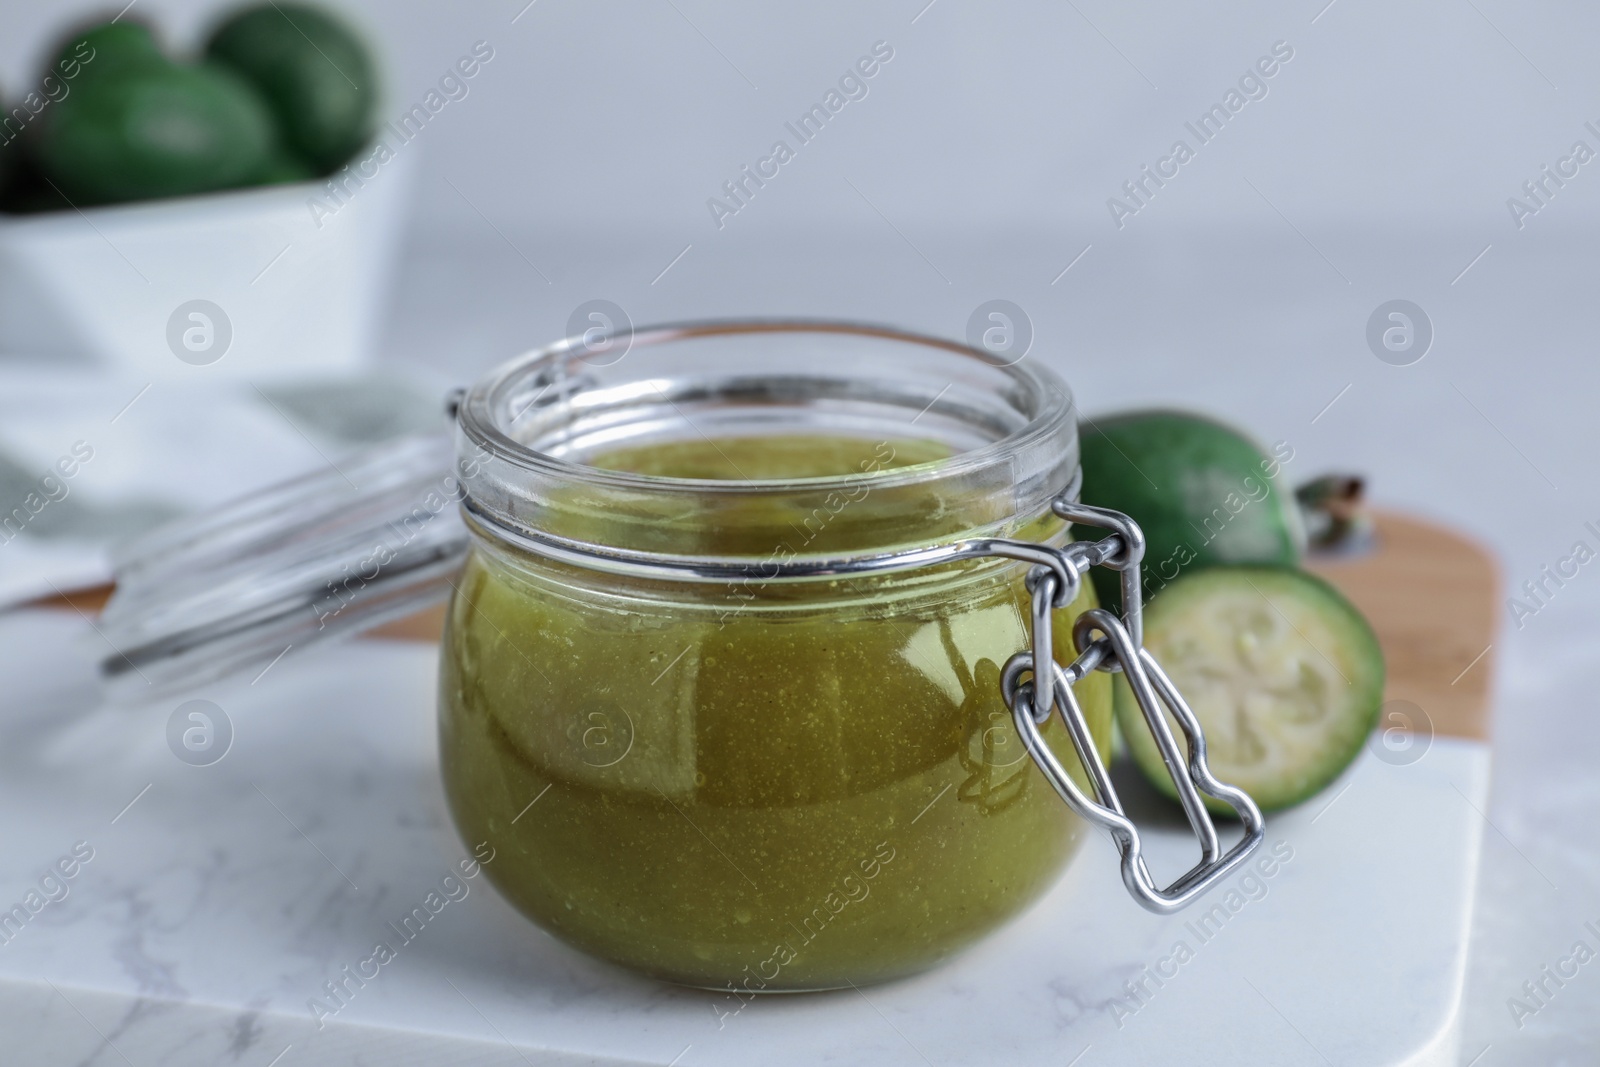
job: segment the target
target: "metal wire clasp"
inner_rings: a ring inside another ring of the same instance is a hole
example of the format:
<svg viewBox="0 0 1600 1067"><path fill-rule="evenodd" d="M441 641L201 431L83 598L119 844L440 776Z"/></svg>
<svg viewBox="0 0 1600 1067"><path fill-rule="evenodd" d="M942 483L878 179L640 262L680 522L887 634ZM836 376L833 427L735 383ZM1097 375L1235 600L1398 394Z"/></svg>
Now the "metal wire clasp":
<svg viewBox="0 0 1600 1067"><path fill-rule="evenodd" d="M1107 529L1111 535L1097 541L1077 541L1058 549L1029 545L1055 557L1031 570L1026 583L1031 594L1031 649L1013 655L1002 670L1001 692L1029 754L1067 805L1082 818L1109 831L1120 852L1122 878L1132 896L1147 910L1166 914L1182 909L1244 861L1264 838L1264 820L1256 804L1241 790L1217 780L1207 765L1206 742L1198 720L1142 642L1141 562L1146 542L1136 522L1120 512L1079 504L1064 496L1053 502L1054 513L1071 523ZM1201 848L1201 861L1165 889L1157 888L1145 863L1138 829L1125 813L1071 686L1095 670L1122 672L1161 754ZM1078 657L1064 668L1053 657L1053 612L1072 603L1085 572L1095 564L1109 567L1121 573L1123 616L1097 608L1084 612L1074 624L1073 637ZM1045 743L1039 728L1058 710L1095 795L1087 796ZM1243 838L1224 854L1201 793L1229 804L1245 828ZM1187 760L1177 744L1164 712L1170 712L1187 739Z"/></svg>

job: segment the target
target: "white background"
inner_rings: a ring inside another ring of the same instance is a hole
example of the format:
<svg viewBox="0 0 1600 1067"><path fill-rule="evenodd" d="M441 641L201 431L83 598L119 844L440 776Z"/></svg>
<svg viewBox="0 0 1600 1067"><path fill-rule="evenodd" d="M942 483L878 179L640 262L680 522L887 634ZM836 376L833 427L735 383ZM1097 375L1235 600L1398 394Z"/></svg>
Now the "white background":
<svg viewBox="0 0 1600 1067"><path fill-rule="evenodd" d="M1024 307L1036 327L1034 354L1066 372L1087 411L1163 402L1203 407L1295 447L1294 478L1336 468L1366 472L1378 501L1453 522L1495 548L1513 588L1566 553L1600 511L1596 456L1595 239L1600 232L1600 160L1587 166L1520 230L1505 205L1521 186L1600 124L1600 8L1484 0L1181 4L909 2L764 5L684 0L368 3L348 7L389 55L386 115L397 118L479 39L496 50L465 99L445 106L411 147L425 159L410 240L382 357L465 380L517 350L558 336L580 301L611 298L640 322L716 314L799 313L871 318L957 336L979 302L1001 296ZM1594 775L1600 564L1591 564L1534 618L1498 641L1497 767L1467 1008L1466 1057L1482 1065L1589 1063L1600 1036L1600 962L1589 965L1519 1031L1505 1002L1600 918L1600 782ZM720 231L704 203L742 164L754 162L879 39L896 51L869 88ZM1120 230L1105 202L1176 139L1278 40L1295 52L1256 100ZM97 6L6 3L0 81L15 96L64 20ZM1365 321L1377 304L1401 296L1422 305L1437 331L1431 352L1413 367L1386 366L1366 348ZM211 5L140 2L132 13L161 24L179 47L197 38ZM1406 894L1405 885L1372 885L1372 894Z"/></svg>

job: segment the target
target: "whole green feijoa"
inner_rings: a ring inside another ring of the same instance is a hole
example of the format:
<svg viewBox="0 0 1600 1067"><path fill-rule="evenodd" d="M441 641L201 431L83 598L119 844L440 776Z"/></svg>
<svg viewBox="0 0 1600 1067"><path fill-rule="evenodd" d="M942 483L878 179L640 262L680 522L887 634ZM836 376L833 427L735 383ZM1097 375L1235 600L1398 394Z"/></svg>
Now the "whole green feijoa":
<svg viewBox="0 0 1600 1067"><path fill-rule="evenodd" d="M1240 563L1295 565L1299 560L1305 540L1293 494L1278 482L1282 465L1292 459L1293 449L1283 443L1268 452L1240 431L1206 416L1171 410L1143 410L1083 421L1080 436L1084 503L1125 512L1139 524L1147 541L1141 572L1146 599L1184 573L1214 565ZM1102 601L1115 610L1121 604L1119 576L1104 567L1091 572ZM1101 532L1090 530L1076 536L1099 537Z"/></svg>
<svg viewBox="0 0 1600 1067"><path fill-rule="evenodd" d="M189 194L234 187L254 181L265 167L277 137L269 111L254 91L231 71L209 64L190 66L165 64L153 67L130 67L87 82L46 112L33 152L40 172L76 205L95 204Z"/></svg>
<svg viewBox="0 0 1600 1067"><path fill-rule="evenodd" d="M258 88L277 118L286 144L324 174L345 162L371 137L377 98L376 68L363 42L347 25L318 8L295 3L271 3L238 11L215 30L205 48L209 57L233 67Z"/></svg>
<svg viewBox="0 0 1600 1067"><path fill-rule="evenodd" d="M57 50L45 74L67 83L68 92L111 75L133 69L150 69L166 66L169 62L149 27L134 21L118 21L95 25L68 38Z"/></svg>

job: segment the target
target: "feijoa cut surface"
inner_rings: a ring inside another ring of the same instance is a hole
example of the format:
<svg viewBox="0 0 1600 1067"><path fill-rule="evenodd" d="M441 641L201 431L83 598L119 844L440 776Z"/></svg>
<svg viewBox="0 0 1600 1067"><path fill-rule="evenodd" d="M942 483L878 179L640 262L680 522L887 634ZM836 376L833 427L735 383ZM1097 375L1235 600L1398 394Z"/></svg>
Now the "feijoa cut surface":
<svg viewBox="0 0 1600 1067"><path fill-rule="evenodd" d="M1385 672L1382 651L1368 622L1337 590L1315 576L1286 567L1224 566L1188 574L1161 591L1145 608L1145 643L1199 719L1207 740L1209 764L1218 779L1246 790L1264 811L1301 803L1327 786L1354 760L1373 728L1382 702ZM1117 717L1134 761L1159 790L1177 795L1146 724L1124 680L1119 677L1116 698ZM1182 733L1169 713L1168 721L1182 746ZM1230 810L1216 802L1213 810Z"/></svg>

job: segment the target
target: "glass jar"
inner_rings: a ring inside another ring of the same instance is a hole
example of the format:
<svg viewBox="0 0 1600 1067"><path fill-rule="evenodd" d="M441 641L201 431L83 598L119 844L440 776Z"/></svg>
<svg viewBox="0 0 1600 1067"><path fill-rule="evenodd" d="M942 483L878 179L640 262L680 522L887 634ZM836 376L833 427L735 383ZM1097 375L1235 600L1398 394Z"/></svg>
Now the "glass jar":
<svg viewBox="0 0 1600 1067"><path fill-rule="evenodd" d="M105 676L167 691L264 663L290 645L361 631L450 595L441 653L438 737L446 797L463 838L495 847L489 878L529 919L583 950L646 974L686 985L757 992L824 989L886 980L935 965L1019 913L1049 887L1093 823L1119 847L1123 882L1141 905L1161 913L1182 907L1242 862L1265 834L1250 799L1210 775L1198 722L1139 643L1139 530L1127 517L1078 504L1077 413L1066 385L1039 364L1000 365L977 348L879 327L831 322L747 321L663 326L622 336L571 338L508 363L454 401L455 436L391 445L148 536L124 552L101 630L117 651L101 665ZM1201 845L1201 862L1165 890L1156 888L1108 775L1112 671L1125 671ZM1098 564L1122 571L1124 618L1097 609L1084 572ZM1246 833L1225 855L1198 792L1232 803ZM1069 520L1112 531L1071 543ZM1179 751L1166 714L1179 724L1189 751Z"/></svg>
<svg viewBox="0 0 1600 1067"><path fill-rule="evenodd" d="M986 535L1062 544L1068 530L1049 505L1077 471L1076 417L1067 387L1040 366L995 367L964 350L873 330L788 327L660 331L636 335L626 358L602 368L581 351L548 353L508 366L465 398L459 416L471 549L447 618L440 685L440 740L446 792L463 837L496 846L491 876L505 897L541 926L586 951L662 979L699 986L798 991L878 981L927 968L1026 908L1052 883L1085 829L1034 770L999 691L1001 665L1028 642L1026 564L998 557L878 574L772 580L774 562L868 556ZM527 539L529 530L587 545L744 570L736 579L654 573L587 554L556 558ZM1096 672L1078 684L1078 696L1105 759L1110 729L1110 676ZM1065 729L1053 723L1044 736L1073 764ZM1093 605L1092 585L1083 583L1068 618ZM1065 627L1059 657L1073 657Z"/></svg>

